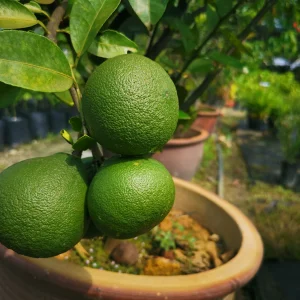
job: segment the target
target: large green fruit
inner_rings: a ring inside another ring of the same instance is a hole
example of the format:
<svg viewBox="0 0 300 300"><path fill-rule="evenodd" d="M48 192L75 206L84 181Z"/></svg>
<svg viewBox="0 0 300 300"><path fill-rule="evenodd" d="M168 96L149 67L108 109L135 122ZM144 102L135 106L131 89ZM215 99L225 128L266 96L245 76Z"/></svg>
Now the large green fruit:
<svg viewBox="0 0 300 300"><path fill-rule="evenodd" d="M82 104L83 112L87 125L92 136L105 148L109 149L113 152L125 155L140 155L155 151L162 148L165 143L171 138L176 128L178 119L178 99L176 89L172 81L169 76L161 66L155 62L143 56L134 54L126 54L109 59L100 65L90 77L86 85L83 95Z"/></svg>
<svg viewBox="0 0 300 300"><path fill-rule="evenodd" d="M80 159L64 153L59 153L46 157L29 159L18 163L4 170L0 175L0 242L4 245L20 254L26 255L32 257L49 257L57 255L71 248L79 242L86 230L86 207L87 177L85 168Z"/></svg>
<svg viewBox="0 0 300 300"><path fill-rule="evenodd" d="M163 165L154 159L140 158L112 158L107 161L94 178L89 188L87 200L89 213L94 225L105 235L116 238L123 239L135 237L150 230L164 219L173 206L175 194L175 189L172 177Z"/></svg>

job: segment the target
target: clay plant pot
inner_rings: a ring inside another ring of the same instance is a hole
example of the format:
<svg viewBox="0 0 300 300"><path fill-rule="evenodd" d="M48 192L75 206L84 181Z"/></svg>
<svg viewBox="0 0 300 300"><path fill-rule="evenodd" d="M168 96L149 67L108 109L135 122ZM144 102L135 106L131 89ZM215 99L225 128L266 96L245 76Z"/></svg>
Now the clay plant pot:
<svg viewBox="0 0 300 300"><path fill-rule="evenodd" d="M51 110L49 113L50 129L54 134L58 134L61 130L66 128L68 124L67 123L67 118L65 112L56 110Z"/></svg>
<svg viewBox="0 0 300 300"><path fill-rule="evenodd" d="M300 172L300 167L298 163L290 163L286 161L282 161L281 166L281 168L280 181L283 186L290 189L295 189L299 183L299 178L298 169Z"/></svg>
<svg viewBox="0 0 300 300"><path fill-rule="evenodd" d="M4 138L5 136L5 124L3 120L0 120L0 150L1 152L4 148L5 142Z"/></svg>
<svg viewBox="0 0 300 300"><path fill-rule="evenodd" d="M32 139L30 133L29 127L29 123L27 119L19 117L4 117L5 125L5 136L6 144L10 147L14 148L21 144L30 142Z"/></svg>
<svg viewBox="0 0 300 300"><path fill-rule="evenodd" d="M201 105L199 110L197 114L197 117L193 123L192 126L193 129L199 129L199 130L203 129L207 131L211 134L214 132L218 119L221 114L220 110L211 106L207 105Z"/></svg>
<svg viewBox="0 0 300 300"><path fill-rule="evenodd" d="M259 131L263 132L268 130L268 121L263 119L257 118L249 115L248 118L248 125L249 129L257 131Z"/></svg>
<svg viewBox="0 0 300 300"><path fill-rule="evenodd" d="M203 155L203 149L205 140L209 137L209 133L205 130L194 129L191 131L196 132L194 136L186 138L175 138L170 140L163 148L162 152L158 152L153 155L153 157L165 165L165 166L173 176L190 181L194 176L201 162Z"/></svg>
<svg viewBox="0 0 300 300"><path fill-rule="evenodd" d="M205 272L189 275L167 276L155 276L137 275L118 273L84 267L53 258L45 259L35 259L18 255L0 244L0 294L2 300L38 300L43 299L62 300L105 299L127 300L164 299L180 300L207 299L234 299L227 295L245 285L256 273L261 263L263 255L263 248L261 239L253 224L235 206L194 184L174 178L176 189L176 197L174 208L193 213L193 218L214 232L218 233L223 239L227 248L238 252L236 256L225 264L219 267Z"/></svg>

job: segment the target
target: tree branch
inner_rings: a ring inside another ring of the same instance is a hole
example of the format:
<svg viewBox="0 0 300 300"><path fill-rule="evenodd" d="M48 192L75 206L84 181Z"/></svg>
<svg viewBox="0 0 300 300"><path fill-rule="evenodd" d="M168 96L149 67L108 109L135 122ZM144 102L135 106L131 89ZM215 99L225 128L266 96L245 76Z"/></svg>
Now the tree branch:
<svg viewBox="0 0 300 300"><path fill-rule="evenodd" d="M165 47L166 49L167 44L168 44L172 37L172 32L170 28L168 27L166 27L158 40L147 52L147 57L153 60L157 59L156 58Z"/></svg>
<svg viewBox="0 0 300 300"><path fill-rule="evenodd" d="M50 20L47 25L48 35L47 33L47 38L54 42L55 43L57 43L56 37L58 28L59 28L59 25L62 21L66 11L68 3L68 0L63 0L61 4L55 8L50 18Z"/></svg>
<svg viewBox="0 0 300 300"><path fill-rule="evenodd" d="M233 6L231 10L228 12L222 17L220 17L218 22L211 32L210 32L200 45L196 48L190 58L187 60L182 69L174 78L174 82L177 83L180 79L183 74L189 66L198 56L202 50L206 45L214 36L224 22L228 20L229 17L235 13L237 9L244 1L244 0L237 2L235 6Z"/></svg>
<svg viewBox="0 0 300 300"><path fill-rule="evenodd" d="M186 111L188 110L190 106L194 104L199 97L201 97L209 85L216 77L221 71L222 67L219 65L217 69L209 73L200 85L189 95L184 103L183 103L181 108ZM276 4L277 0L267 0L264 5L259 11L256 15L246 27L238 36L239 40L243 40L248 36L251 31L251 28L258 23L265 14ZM230 49L226 51L227 55L230 55L235 49L235 47L231 47Z"/></svg>
<svg viewBox="0 0 300 300"><path fill-rule="evenodd" d="M158 21L155 25L153 30L151 34L151 35L147 48L145 56L148 57L148 56L153 44L155 36L157 32L157 31L160 21Z"/></svg>

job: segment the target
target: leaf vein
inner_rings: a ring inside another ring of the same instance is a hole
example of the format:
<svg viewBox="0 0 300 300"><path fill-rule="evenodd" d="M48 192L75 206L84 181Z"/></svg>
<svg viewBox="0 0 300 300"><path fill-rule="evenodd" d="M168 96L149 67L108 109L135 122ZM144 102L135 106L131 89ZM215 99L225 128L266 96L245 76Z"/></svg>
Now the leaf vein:
<svg viewBox="0 0 300 300"><path fill-rule="evenodd" d="M3 61L13 63L21 64L38 69L50 71L49 72L55 73L64 77L68 78L72 80L74 79L70 76L64 73L51 69L50 69L46 67L35 65L28 63L20 61L10 60L5 59L1 58L0 57L0 61Z"/></svg>

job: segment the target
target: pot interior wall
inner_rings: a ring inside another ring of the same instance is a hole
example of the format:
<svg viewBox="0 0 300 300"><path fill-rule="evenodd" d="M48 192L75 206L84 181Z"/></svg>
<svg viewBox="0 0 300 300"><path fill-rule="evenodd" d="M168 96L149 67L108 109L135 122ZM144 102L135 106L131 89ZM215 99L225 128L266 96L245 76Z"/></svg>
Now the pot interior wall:
<svg viewBox="0 0 300 300"><path fill-rule="evenodd" d="M183 211L187 213L196 220L202 225L207 228L212 232L220 235L224 242L227 248L231 250L237 250L240 248L242 240L242 236L240 231L237 225L234 221L229 215L224 213L224 210L204 196L197 194L191 190L187 190L181 186L179 184L176 188L176 198L175 202L174 207Z"/></svg>

